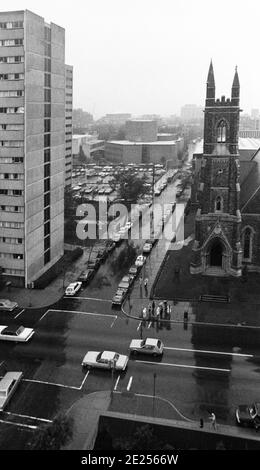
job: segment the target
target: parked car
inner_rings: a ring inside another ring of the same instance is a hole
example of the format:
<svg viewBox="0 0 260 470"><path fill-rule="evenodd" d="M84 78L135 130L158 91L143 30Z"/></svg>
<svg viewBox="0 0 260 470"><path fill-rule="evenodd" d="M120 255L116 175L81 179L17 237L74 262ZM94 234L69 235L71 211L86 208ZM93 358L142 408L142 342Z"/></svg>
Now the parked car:
<svg viewBox="0 0 260 470"><path fill-rule="evenodd" d="M120 282L125 282L129 283L130 286L134 280L134 278L135 276L131 274L128 274L124 276L123 277Z"/></svg>
<svg viewBox="0 0 260 470"><path fill-rule="evenodd" d="M129 357L115 352L109 351L104 351L100 352L96 351L89 351L84 357L82 362L82 366L86 366L90 368L94 367L99 368L111 370L112 366L116 370L123 371L126 369Z"/></svg>
<svg viewBox="0 0 260 470"><path fill-rule="evenodd" d="M65 291L65 295L69 296L73 296L74 295L80 290L82 286L82 282L76 281L78 282L70 283L69 285L66 289Z"/></svg>
<svg viewBox="0 0 260 470"><path fill-rule="evenodd" d="M87 269L86 271L82 271L78 279L78 281L79 281L85 284L89 282L93 277L95 273L94 269Z"/></svg>
<svg viewBox="0 0 260 470"><path fill-rule="evenodd" d="M121 305L125 297L126 293L126 291L122 289L118 289L115 295L113 296L112 301L112 306L114 305L119 306Z"/></svg>
<svg viewBox="0 0 260 470"><path fill-rule="evenodd" d="M138 272L138 268L135 266L131 266L129 270L129 274L135 276L136 276Z"/></svg>
<svg viewBox="0 0 260 470"><path fill-rule="evenodd" d="M130 286L130 282L128 281L124 282L121 280L118 286L119 289L122 289L127 291L128 290Z"/></svg>
<svg viewBox="0 0 260 470"><path fill-rule="evenodd" d="M135 266L140 267L142 267L144 264L146 260L146 259L143 255L139 255L136 259L135 264Z"/></svg>
<svg viewBox="0 0 260 470"><path fill-rule="evenodd" d="M145 339L133 339L130 344L129 348L131 353L135 354L139 353L151 355L155 356L159 356L163 354L163 350L164 346L161 340L153 338L147 338Z"/></svg>
<svg viewBox="0 0 260 470"><path fill-rule="evenodd" d="M13 302L8 299L0 299L0 310L11 311L13 311L17 306L18 308L18 304L17 302Z"/></svg>
<svg viewBox="0 0 260 470"><path fill-rule="evenodd" d="M254 403L250 405L239 405L237 409L236 410L236 418L237 424L241 426L256 427L256 428L260 427L260 403L254 402L256 403Z"/></svg>
<svg viewBox="0 0 260 470"><path fill-rule="evenodd" d="M146 242L143 247L143 253L150 253L151 249L152 251L152 246L154 246L150 243L148 243Z"/></svg>
<svg viewBox="0 0 260 470"><path fill-rule="evenodd" d="M17 342L27 342L34 334L34 330L31 328L26 328L22 326L12 325L10 326L0 325L0 340L12 341Z"/></svg>
<svg viewBox="0 0 260 470"><path fill-rule="evenodd" d="M19 384L22 378L23 374L22 372L7 372L4 376L0 381L0 411L3 411L4 408L7 404L11 398Z"/></svg>

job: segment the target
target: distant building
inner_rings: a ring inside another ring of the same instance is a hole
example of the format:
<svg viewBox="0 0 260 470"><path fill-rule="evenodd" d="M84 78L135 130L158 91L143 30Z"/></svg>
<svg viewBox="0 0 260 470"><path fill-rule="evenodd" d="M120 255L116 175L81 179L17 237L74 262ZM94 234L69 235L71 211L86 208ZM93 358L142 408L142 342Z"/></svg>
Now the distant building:
<svg viewBox="0 0 260 470"><path fill-rule="evenodd" d="M194 104L185 104L181 109L181 120L184 121L188 122L197 121L203 119L203 116L202 107L198 106Z"/></svg>
<svg viewBox="0 0 260 470"><path fill-rule="evenodd" d="M65 105L65 186L71 185L72 161L72 125L73 103L73 67L69 65L65 65L65 84L66 88Z"/></svg>
<svg viewBox="0 0 260 470"><path fill-rule="evenodd" d="M83 161L79 158L81 154L86 161L86 163L97 155L102 156L104 155L104 149L105 141L98 139L98 135L85 134L83 135L73 135L72 142L73 166L77 165Z"/></svg>
<svg viewBox="0 0 260 470"><path fill-rule="evenodd" d="M65 121L65 29L52 23L47 24L42 16L26 11L0 12L0 196L1 200L0 211L0 264L4 278L17 285L28 286L58 261L63 254L64 236L64 191Z"/></svg>
<svg viewBox="0 0 260 470"><path fill-rule="evenodd" d="M77 129L83 129L81 130L87 129L89 125L93 123L93 115L85 111L84 111L80 108L76 109L73 109L73 132L76 133Z"/></svg>
<svg viewBox="0 0 260 470"><path fill-rule="evenodd" d="M254 119L258 119L260 117L259 114L259 109L252 109L251 112L251 118Z"/></svg>
<svg viewBox="0 0 260 470"><path fill-rule="evenodd" d="M157 136L158 128L157 121L152 120L136 119L132 119L126 121L125 127L126 139L132 142L153 142L157 140Z"/></svg>
<svg viewBox="0 0 260 470"><path fill-rule="evenodd" d="M127 113L110 113L112 114L107 114L99 120L99 122L116 125L124 125L127 120L131 118L131 114Z"/></svg>

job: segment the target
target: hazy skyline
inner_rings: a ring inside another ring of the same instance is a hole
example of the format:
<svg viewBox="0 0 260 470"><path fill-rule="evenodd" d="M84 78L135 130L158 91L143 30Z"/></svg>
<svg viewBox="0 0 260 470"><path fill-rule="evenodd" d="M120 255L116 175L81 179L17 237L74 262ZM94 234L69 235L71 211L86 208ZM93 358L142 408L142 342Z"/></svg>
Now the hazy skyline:
<svg viewBox="0 0 260 470"><path fill-rule="evenodd" d="M213 62L216 85L216 97L230 96L232 81L237 64L241 89L241 108L246 112L251 112L251 108L260 108L260 61L258 60L260 3L256 0L250 0L246 2L231 0L214 2L210 0L130 0L80 0L57 2L46 0L42 2L14 0L9 0L7 8L2 10L19 10L28 9L44 17L47 22L53 22L65 28L66 32L66 63L74 65L74 108L80 107L92 113L96 119L107 113L120 112L128 112L134 114L143 114L154 113L164 115L179 114L182 105L192 103L204 107L206 78L211 57Z"/></svg>

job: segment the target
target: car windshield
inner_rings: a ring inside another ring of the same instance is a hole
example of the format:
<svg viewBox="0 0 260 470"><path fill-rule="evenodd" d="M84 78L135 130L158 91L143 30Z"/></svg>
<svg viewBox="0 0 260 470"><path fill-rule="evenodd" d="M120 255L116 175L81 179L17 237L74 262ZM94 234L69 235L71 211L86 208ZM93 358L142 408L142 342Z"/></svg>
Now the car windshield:
<svg viewBox="0 0 260 470"><path fill-rule="evenodd" d="M96 360L99 361L100 361L101 357L103 353L104 352L100 352L97 356Z"/></svg>

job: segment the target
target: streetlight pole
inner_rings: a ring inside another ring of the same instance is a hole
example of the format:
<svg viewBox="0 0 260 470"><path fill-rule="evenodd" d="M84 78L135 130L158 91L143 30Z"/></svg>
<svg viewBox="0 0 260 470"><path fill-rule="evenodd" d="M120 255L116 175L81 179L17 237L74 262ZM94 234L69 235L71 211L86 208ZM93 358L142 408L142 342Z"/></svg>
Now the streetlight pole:
<svg viewBox="0 0 260 470"><path fill-rule="evenodd" d="M156 377L156 373L153 373L153 418L155 415L155 391Z"/></svg>

